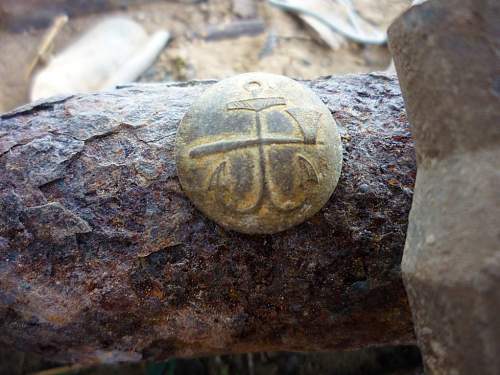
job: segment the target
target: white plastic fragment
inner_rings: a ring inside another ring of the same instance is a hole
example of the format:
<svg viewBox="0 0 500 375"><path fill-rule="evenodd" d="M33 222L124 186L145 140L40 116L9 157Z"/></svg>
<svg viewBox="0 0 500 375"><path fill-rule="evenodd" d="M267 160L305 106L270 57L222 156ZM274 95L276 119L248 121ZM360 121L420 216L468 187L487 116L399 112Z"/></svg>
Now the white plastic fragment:
<svg viewBox="0 0 500 375"><path fill-rule="evenodd" d="M170 36L168 32L162 30L149 37L141 25L130 19L122 17L112 17L101 22L87 32L78 40L50 60L49 64L34 77L30 96L32 101L56 95L64 95L82 92L97 91L115 85L132 81L151 65L157 55L163 48Z"/></svg>
<svg viewBox="0 0 500 375"><path fill-rule="evenodd" d="M372 25L360 16L359 16L350 0L337 0L333 1L319 0L311 0L307 1L299 0L267 0L270 4L278 7L284 10L296 13L302 17L306 16L315 19L328 27L331 31L339 34L346 38L358 43L379 45L387 43L387 34ZM314 23L310 26L314 28L321 34L323 30L316 27L318 23ZM327 36L324 39L327 43L331 36ZM309 23L307 18L304 20Z"/></svg>

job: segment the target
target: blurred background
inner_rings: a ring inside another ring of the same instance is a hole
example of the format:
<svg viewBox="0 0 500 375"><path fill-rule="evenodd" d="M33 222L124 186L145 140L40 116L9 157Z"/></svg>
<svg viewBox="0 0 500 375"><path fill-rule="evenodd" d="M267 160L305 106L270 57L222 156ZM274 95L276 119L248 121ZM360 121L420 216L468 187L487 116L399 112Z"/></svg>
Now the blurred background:
<svg viewBox="0 0 500 375"><path fill-rule="evenodd" d="M145 0L0 0L0 113L28 102L50 96L105 89L132 81L149 82L187 81L197 79L220 79L248 71L264 71L301 79L311 79L319 76L391 70L391 59L385 40L385 32L393 20L412 4L409 0ZM172 359L163 363L148 363L100 366L88 368L52 363L33 354L23 353L12 348L0 347L0 374L213 374L258 374L423 375L419 351L416 347L372 348L353 352L312 354L284 353L260 353L193 359Z"/></svg>
<svg viewBox="0 0 500 375"><path fill-rule="evenodd" d="M30 93L37 74L50 67L50 61L73 46L90 30L104 20L119 16L128 18L140 25L150 37L159 31L166 31L169 35L163 46L159 46L150 66L146 67L136 80L143 82L222 78L247 71L262 71L280 74L295 78L308 79L325 75L367 72L387 69L390 63L390 56L386 45L357 43L318 24L317 20L298 11L289 12L264 0L14 0L0 0L0 111L7 111L30 100ZM410 6L411 0L289 0L292 5L303 7L348 28L349 21L344 2L351 5L359 21L375 27L369 32L385 31L392 20ZM107 36L97 35L102 47L108 42L115 43L117 53L137 42L137 36L132 32L124 36L122 41L105 40ZM54 71L52 75L78 75L77 62L67 58L63 72ZM140 50L128 55L109 56L110 60L128 57L127 61L142 55ZM109 35L118 32L112 28L102 30Z"/></svg>

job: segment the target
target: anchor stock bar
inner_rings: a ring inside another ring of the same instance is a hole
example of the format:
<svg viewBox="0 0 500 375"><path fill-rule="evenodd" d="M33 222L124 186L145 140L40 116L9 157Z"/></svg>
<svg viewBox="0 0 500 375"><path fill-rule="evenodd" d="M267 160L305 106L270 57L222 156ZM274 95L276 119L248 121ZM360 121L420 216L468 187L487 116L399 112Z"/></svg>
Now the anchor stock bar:
<svg viewBox="0 0 500 375"><path fill-rule="evenodd" d="M272 107L277 106L282 106L286 105L286 99L279 97L269 97L265 98L254 98L242 100L237 101L228 103L225 107L229 110L247 110L252 111L259 112Z"/></svg>
<svg viewBox="0 0 500 375"><path fill-rule="evenodd" d="M194 158L222 152L262 145L296 144L305 144L304 140L299 138L285 137L265 137L261 138L257 138L225 141L219 141L204 145L197 146L191 150L189 155Z"/></svg>

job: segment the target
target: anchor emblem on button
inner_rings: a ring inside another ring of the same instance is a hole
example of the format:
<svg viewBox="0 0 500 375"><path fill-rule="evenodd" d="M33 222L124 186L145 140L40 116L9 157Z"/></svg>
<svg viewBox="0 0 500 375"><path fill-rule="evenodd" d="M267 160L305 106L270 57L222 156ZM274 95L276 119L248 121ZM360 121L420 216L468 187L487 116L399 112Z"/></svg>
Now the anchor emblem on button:
<svg viewBox="0 0 500 375"><path fill-rule="evenodd" d="M329 112L313 94L295 82L284 77L260 73L242 75L220 82L206 92L185 116L179 129L177 143L177 168L182 187L193 203L207 215L226 227L248 233L271 233L285 229L303 220L319 209L328 199L340 175L341 152L340 141L335 124Z"/></svg>
<svg viewBox="0 0 500 375"><path fill-rule="evenodd" d="M305 110L298 108L291 108L284 111L288 116L292 126L297 126L301 134L301 138L284 135L274 135L270 136L264 133L262 115L263 111L271 111L286 107L286 100L282 97L271 97L269 98L255 98L231 102L226 105L226 111L247 111L255 113L255 130L252 137L230 140L224 140L195 147L190 152L191 158L197 158L217 153L223 153L244 148L256 147L258 151L257 169L258 173L258 193L254 202L249 207L239 207L234 203L224 201L222 191L227 185L223 178L227 174L228 160L221 161L209 178L208 189L215 190L219 203L225 207L241 213L251 212L259 208L266 197L270 200L270 204L277 209L285 211L296 209L303 205L306 197L297 202L279 202L274 189L269 186L274 184L272 170L270 170L266 156L266 148L278 145L317 145L316 137L318 122L322 114L314 110ZM298 171L299 182L295 184L294 189L304 186L304 181L309 180L319 184L320 175L313 163L303 154L297 152L293 161ZM309 122L310 126L304 126L304 124Z"/></svg>

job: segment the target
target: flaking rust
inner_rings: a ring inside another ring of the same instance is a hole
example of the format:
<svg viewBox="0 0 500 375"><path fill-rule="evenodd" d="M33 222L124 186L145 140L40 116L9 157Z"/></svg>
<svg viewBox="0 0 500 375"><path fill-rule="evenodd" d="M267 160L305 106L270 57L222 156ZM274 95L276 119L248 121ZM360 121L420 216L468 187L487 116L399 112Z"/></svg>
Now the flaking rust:
<svg viewBox="0 0 500 375"><path fill-rule="evenodd" d="M194 209L178 183L175 165L175 134L181 120L192 105L215 82L206 81L159 84L130 84L109 93L85 94L53 99L20 108L0 117L0 267L0 344L40 354L46 358L75 363L162 360L172 357L263 351L332 351L415 342L412 318L401 279L400 267L416 169L414 148L397 78L379 73L322 78L302 83L311 88L326 105L337 122L343 142L343 165L339 182L327 205L303 224L271 236L250 236L223 230Z"/></svg>
<svg viewBox="0 0 500 375"><path fill-rule="evenodd" d="M224 227L245 233L274 233L287 229L308 219L321 209L331 196L339 179L342 162L342 148L337 126L328 109L314 93L300 84L286 77L262 73L247 73L224 80L207 90L193 105L182 121L177 134L176 150L176 161L179 178L184 191L195 205L206 215Z"/></svg>

